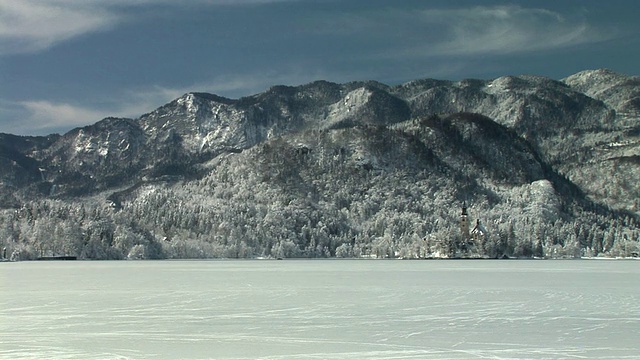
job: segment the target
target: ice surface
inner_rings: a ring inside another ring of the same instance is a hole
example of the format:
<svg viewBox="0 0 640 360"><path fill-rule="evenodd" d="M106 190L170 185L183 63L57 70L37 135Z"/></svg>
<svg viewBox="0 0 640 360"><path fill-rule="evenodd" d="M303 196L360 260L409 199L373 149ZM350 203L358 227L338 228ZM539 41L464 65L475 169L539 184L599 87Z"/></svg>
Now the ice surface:
<svg viewBox="0 0 640 360"><path fill-rule="evenodd" d="M0 359L427 359L640 359L640 288L638 284L640 265L637 261L461 261L291 260L279 261L241 261L24 262L0 264Z"/></svg>

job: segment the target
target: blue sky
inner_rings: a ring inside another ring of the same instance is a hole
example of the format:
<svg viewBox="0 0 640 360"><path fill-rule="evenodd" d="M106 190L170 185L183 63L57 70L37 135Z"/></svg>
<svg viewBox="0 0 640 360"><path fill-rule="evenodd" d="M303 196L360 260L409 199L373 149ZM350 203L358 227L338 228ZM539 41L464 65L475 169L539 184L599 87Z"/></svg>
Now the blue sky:
<svg viewBox="0 0 640 360"><path fill-rule="evenodd" d="M233 98L259 93L276 84L297 85L321 79L337 82L375 80L393 85L420 78L458 80L466 78L490 79L504 75L534 74L559 79L583 70L607 68L629 75L640 75L640 5L636 0L472 1L350 0L189 0L0 0L0 132L24 135L44 135L94 123L107 116L138 117L190 91L203 91Z"/></svg>

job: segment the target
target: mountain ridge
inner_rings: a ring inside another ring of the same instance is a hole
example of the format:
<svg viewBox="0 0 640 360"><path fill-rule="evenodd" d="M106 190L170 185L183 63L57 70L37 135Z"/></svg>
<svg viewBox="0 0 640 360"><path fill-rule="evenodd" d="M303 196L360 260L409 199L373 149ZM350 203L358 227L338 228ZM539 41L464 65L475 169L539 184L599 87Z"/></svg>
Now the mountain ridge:
<svg viewBox="0 0 640 360"><path fill-rule="evenodd" d="M1 221L10 229L32 229L22 233L8 231L18 258L34 256L38 249L28 247L37 232L34 223L7 215L12 209L66 207L92 208L100 220L99 231L83 220L78 224L65 217L64 224L85 234L73 247L78 255L85 258L182 257L166 239L179 238L185 247L201 249L186 257L219 256L360 256L378 252L378 256L449 256L457 251L456 208L464 199L473 202L495 233L491 244L476 245L475 256L556 256L583 253L610 254L624 242L629 256L637 246L640 186L632 180L640 170L640 132L637 78L595 69L557 80L529 75L455 81L425 79L394 86L368 81L339 84L321 80L298 86L275 86L262 93L235 99L195 92L186 94L137 119L109 118L58 136L28 138L0 133L0 206L7 209ZM283 229L264 228L272 216L283 212L295 212L280 220ZM173 205L195 202L208 203L221 210L205 210L191 204L181 210ZM390 224L394 206L404 225ZM44 212L41 220L49 223L61 215ZM39 252L56 252L43 239ZM255 214L243 220L228 218L232 214ZM117 245L115 239L123 236L133 242ZM417 225L410 223L436 221L439 225ZM397 193L403 199L391 200L386 196ZM89 247L97 230L99 241ZM192 220L179 220L181 211ZM252 234L246 226L262 230ZM253 197L243 193L256 189ZM245 159L251 167L234 159ZM392 184L404 184L402 191ZM259 242L249 236L264 237Z"/></svg>

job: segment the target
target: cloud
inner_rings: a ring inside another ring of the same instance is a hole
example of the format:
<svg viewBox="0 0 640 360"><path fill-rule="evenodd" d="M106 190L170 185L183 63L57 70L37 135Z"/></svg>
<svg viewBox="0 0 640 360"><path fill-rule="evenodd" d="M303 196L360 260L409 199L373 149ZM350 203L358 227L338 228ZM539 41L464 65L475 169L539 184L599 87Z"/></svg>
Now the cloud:
<svg viewBox="0 0 640 360"><path fill-rule="evenodd" d="M92 124L107 117L137 117L163 104L153 102L160 98L166 98L174 94L164 93L158 89L155 96L148 96L144 94L130 97L128 101L118 101L116 106L104 108L95 108L68 103L45 100L34 100L14 102L2 101L0 113L4 119L13 119L0 125L0 132L4 132L22 135L44 135L57 132L65 132L73 128Z"/></svg>
<svg viewBox="0 0 640 360"><path fill-rule="evenodd" d="M47 49L60 43L87 34L108 30L122 23L135 20L125 12L125 8L148 6L180 6L186 3L170 0L113 0L109 1L95 0L52 0L48 1L34 0L0 0L0 55L5 55L38 52ZM188 5L223 6L232 6L254 4L265 4L294 0L194 0Z"/></svg>
<svg viewBox="0 0 640 360"><path fill-rule="evenodd" d="M42 100L37 101L24 101L19 103L27 113L27 120L18 125L18 132L24 133L26 131L31 131L39 133L43 133L47 131L54 131L61 128L69 129L74 127L87 125L108 116L105 112L99 110L87 108L66 103L58 103Z"/></svg>
<svg viewBox="0 0 640 360"><path fill-rule="evenodd" d="M51 1L47 2L30 0L13 1L9 0L0 0L0 54L4 55L15 53L35 52L45 49L58 43L83 34L107 29L115 25L118 21L118 16L105 8L92 6L91 2L73 1Z"/></svg>
<svg viewBox="0 0 640 360"><path fill-rule="evenodd" d="M501 7L478 7L466 9L448 10L427 10L420 14L422 21L441 25L447 30L442 41L435 42L432 47L419 47L415 49L416 53L425 55L432 54L440 56L452 55L457 56L488 54L510 54L555 49L602 41L608 38L612 35L597 31L583 20L569 19L558 13L542 9L532 9L515 6Z"/></svg>
<svg viewBox="0 0 640 360"><path fill-rule="evenodd" d="M382 12L378 9L355 13L346 13L333 19L327 19L325 23L317 22L311 25L317 32L358 38L364 43L375 38L389 45L382 51L374 50L374 57L385 59L429 58L447 56L497 55L524 53L557 49L598 42L614 38L617 34L607 29L597 28L575 13L568 16L550 10L517 6L476 6L464 8L454 8L386 9Z"/></svg>

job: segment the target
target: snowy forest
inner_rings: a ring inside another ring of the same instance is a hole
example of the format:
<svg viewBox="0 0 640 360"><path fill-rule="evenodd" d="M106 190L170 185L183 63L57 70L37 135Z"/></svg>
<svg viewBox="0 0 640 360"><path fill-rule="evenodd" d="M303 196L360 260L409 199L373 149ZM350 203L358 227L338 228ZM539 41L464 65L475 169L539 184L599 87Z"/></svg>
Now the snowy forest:
<svg viewBox="0 0 640 360"><path fill-rule="evenodd" d="M590 127L583 122L535 131L521 123L502 124L478 112L457 112L446 101L446 113L418 111L432 95L416 95L416 83L382 91L379 85L342 85L322 83L295 88L277 88L247 99L235 101L202 94L181 98L138 120L108 120L35 145L23 139L4 141L0 148L1 183L0 240L4 260L31 260L43 257L70 256L87 259L328 258L391 258L414 259L462 257L481 258L532 258L637 257L640 252L640 223L633 195L637 184L628 178L595 176L598 172L635 173L637 159L632 156L597 160L606 144L629 151L639 135L635 124L611 124L615 132L600 123ZM479 221L487 231L481 239L462 239L460 220L462 203L466 204L472 225ZM595 117L612 110L584 110L573 103L562 110ZM455 89L469 93L468 84L420 84L428 89ZM531 101L530 112L517 115L551 117ZM540 104L550 107L546 88L535 94ZM571 93L575 98L599 109L604 105ZM32 182L19 184L31 168ZM572 91L565 86L553 83L562 93ZM497 89L473 83L479 89ZM439 108L430 102L429 111Z"/></svg>
<svg viewBox="0 0 640 360"><path fill-rule="evenodd" d="M28 202L18 209L2 210L0 218L0 238L12 259L35 259L42 256L74 255L84 259L132 259L342 257L415 258L451 257L456 251L456 245L461 239L459 223L462 202L468 202L470 218L481 220L488 232L483 240L461 255L480 258L519 257L570 258L584 256L634 256L639 252L638 241L639 233L637 219L558 195L549 180L519 181L515 170L513 182L501 183L491 181L490 169L477 167L478 160L455 158L456 168L437 162L434 154L419 148L422 143L407 133L419 127L409 124L404 131L377 127L330 130L277 139L240 153L230 153L214 159L211 172L197 180L165 179L151 181L105 199L98 197L76 201L50 199Z"/></svg>

